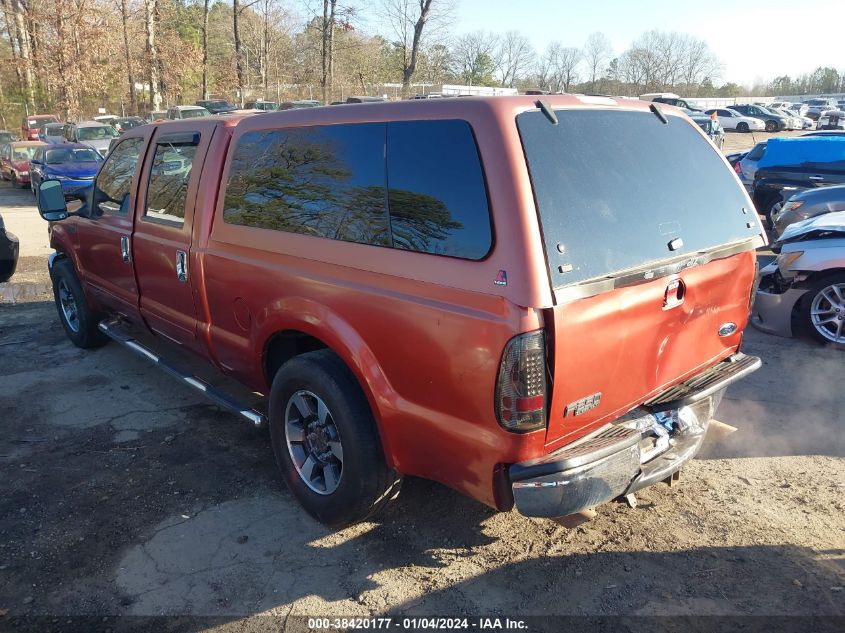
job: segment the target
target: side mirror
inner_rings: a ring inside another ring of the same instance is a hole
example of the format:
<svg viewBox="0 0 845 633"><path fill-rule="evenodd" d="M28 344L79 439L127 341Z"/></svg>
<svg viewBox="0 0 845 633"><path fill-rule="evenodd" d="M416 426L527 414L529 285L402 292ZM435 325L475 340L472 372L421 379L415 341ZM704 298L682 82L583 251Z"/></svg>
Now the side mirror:
<svg viewBox="0 0 845 633"><path fill-rule="evenodd" d="M68 212L61 183L55 180L42 181L38 188L38 194L37 198L38 210L42 218L48 221L60 221L68 218Z"/></svg>

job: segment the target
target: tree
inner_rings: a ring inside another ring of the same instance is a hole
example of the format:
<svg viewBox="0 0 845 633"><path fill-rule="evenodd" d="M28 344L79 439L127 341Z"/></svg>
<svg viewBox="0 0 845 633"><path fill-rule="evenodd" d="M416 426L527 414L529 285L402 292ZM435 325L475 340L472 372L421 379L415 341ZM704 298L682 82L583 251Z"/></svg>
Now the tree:
<svg viewBox="0 0 845 633"><path fill-rule="evenodd" d="M322 73L321 78L322 100L325 104L329 102L332 94L333 72L333 64L335 17L337 6L337 0L323 0L323 16L321 33L322 37L321 56Z"/></svg>
<svg viewBox="0 0 845 633"><path fill-rule="evenodd" d="M407 96L410 92L411 80L416 70L420 51L423 43L423 36L427 23L439 16L433 12L434 0L384 0L383 8L385 15L397 38L396 45L401 53L403 95ZM443 0L437 0L439 7Z"/></svg>
<svg viewBox="0 0 845 633"><path fill-rule="evenodd" d="M160 62L156 45L156 16L158 8L158 0L144 0L146 36L146 53L147 75L150 90L149 101L149 106L152 111L160 110L162 102L160 88Z"/></svg>
<svg viewBox="0 0 845 633"><path fill-rule="evenodd" d="M583 55L585 63L590 79L590 91L596 91L596 81L600 78L605 66L612 56L612 47L608 38L602 32L595 32L588 37L583 50Z"/></svg>
<svg viewBox="0 0 845 633"><path fill-rule="evenodd" d="M538 65L538 78L540 87L553 92L569 92L572 85L578 81L578 69L583 59L581 50L573 47L564 47L558 42L551 42Z"/></svg>
<svg viewBox="0 0 845 633"><path fill-rule="evenodd" d="M209 0L203 0L202 36L202 100L209 100L209 88L208 45L209 8Z"/></svg>
<svg viewBox="0 0 845 633"><path fill-rule="evenodd" d="M452 56L461 82L470 85L488 85L494 82L493 75L495 68L493 59L498 47L498 38L494 34L482 31L477 31L463 36L456 41L452 51Z"/></svg>
<svg viewBox="0 0 845 633"><path fill-rule="evenodd" d="M500 77L500 84L504 87L512 87L533 64L536 56L528 38L517 31L509 31L500 40L500 44L496 53L496 64Z"/></svg>
<svg viewBox="0 0 845 633"><path fill-rule="evenodd" d="M129 10L128 0L120 0L121 21L123 38L125 64L129 93L130 105L130 112L133 114L138 114L138 107L135 88L135 80L133 72L133 66L130 49L129 26L129 19L130 15Z"/></svg>

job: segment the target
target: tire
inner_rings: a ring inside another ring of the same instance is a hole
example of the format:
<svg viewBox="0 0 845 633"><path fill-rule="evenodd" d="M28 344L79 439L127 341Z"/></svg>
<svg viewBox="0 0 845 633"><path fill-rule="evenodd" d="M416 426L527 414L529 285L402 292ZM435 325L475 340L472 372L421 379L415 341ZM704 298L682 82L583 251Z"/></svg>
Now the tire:
<svg viewBox="0 0 845 633"><path fill-rule="evenodd" d="M800 308L800 321L804 331L819 342L845 345L845 274L837 273L822 278L813 283L803 298Z"/></svg>
<svg viewBox="0 0 845 633"><path fill-rule="evenodd" d="M774 229L773 214L776 209L780 208L779 205L782 205L782 198L777 194L772 194L766 199L761 212L764 216L766 220L767 228Z"/></svg>
<svg viewBox="0 0 845 633"><path fill-rule="evenodd" d="M273 380L269 402L269 422L272 445L278 466L288 487L306 511L317 520L334 529L362 521L374 515L398 494L402 478L387 466L375 422L367 401L354 375L339 357L329 350L324 349L295 356L280 368Z"/></svg>
<svg viewBox="0 0 845 633"><path fill-rule="evenodd" d="M11 182L11 186L16 189L19 185L16 175L12 173L10 178Z"/></svg>
<svg viewBox="0 0 845 633"><path fill-rule="evenodd" d="M765 122L765 131L771 133L773 133L777 131L777 123L774 121L769 120Z"/></svg>
<svg viewBox="0 0 845 633"><path fill-rule="evenodd" d="M55 302L60 320L69 339L78 347L86 349L101 347L108 342L109 338L98 329L98 324L103 316L92 310L88 304L81 285L70 260L62 259L54 263L51 275Z"/></svg>
<svg viewBox="0 0 845 633"><path fill-rule="evenodd" d="M744 133L748 133L749 131L749 126L746 122L741 122L737 125L736 130L739 132Z"/></svg>

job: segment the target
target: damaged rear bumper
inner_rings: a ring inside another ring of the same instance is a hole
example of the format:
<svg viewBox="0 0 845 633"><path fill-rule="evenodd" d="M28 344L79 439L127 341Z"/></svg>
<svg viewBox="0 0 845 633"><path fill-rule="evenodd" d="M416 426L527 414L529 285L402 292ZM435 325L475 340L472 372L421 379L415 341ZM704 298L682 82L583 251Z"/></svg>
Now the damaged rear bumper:
<svg viewBox="0 0 845 633"><path fill-rule="evenodd" d="M540 517L559 517L579 512L667 479L675 473L698 452L710 421L727 386L759 368L761 364L760 358L738 354L668 390L620 419L575 443L538 459L511 465L509 475L516 508L525 516Z"/></svg>

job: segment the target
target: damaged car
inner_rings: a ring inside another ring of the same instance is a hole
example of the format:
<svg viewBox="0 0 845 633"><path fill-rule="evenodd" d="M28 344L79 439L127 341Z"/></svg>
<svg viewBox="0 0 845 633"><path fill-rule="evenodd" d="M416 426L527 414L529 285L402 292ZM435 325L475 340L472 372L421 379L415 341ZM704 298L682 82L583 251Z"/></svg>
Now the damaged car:
<svg viewBox="0 0 845 633"><path fill-rule="evenodd" d="M776 259L760 271L759 285L751 317L752 324L762 331L781 336L790 337L804 332L822 343L845 344L845 210L809 218L788 226L772 250L777 253Z"/></svg>

